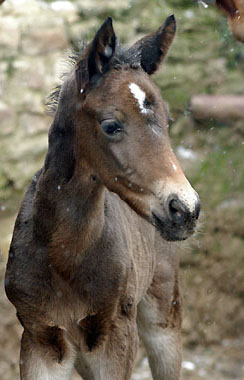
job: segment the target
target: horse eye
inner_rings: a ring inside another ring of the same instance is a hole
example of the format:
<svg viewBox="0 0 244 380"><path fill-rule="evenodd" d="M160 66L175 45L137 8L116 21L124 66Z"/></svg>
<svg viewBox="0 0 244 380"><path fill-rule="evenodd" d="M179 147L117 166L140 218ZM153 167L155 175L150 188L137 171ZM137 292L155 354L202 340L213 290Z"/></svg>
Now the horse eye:
<svg viewBox="0 0 244 380"><path fill-rule="evenodd" d="M144 106L147 108L152 106L152 103L146 98L144 101Z"/></svg>
<svg viewBox="0 0 244 380"><path fill-rule="evenodd" d="M102 122L101 125L102 128L105 133L110 136L114 136L121 132L123 128L118 123L114 122L110 122L104 121L106 122Z"/></svg>

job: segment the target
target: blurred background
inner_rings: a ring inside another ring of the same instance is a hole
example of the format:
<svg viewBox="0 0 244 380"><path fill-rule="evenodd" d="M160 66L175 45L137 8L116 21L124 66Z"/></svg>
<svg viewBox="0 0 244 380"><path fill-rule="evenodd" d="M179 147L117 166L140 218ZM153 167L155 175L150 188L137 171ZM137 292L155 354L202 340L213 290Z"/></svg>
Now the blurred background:
<svg viewBox="0 0 244 380"><path fill-rule="evenodd" d="M184 349L182 379L240 380L244 378L244 182L244 44L235 40L229 30L226 18L216 7L215 1L171 0L82 0L67 1L7 0L0 6L0 280L0 380L19 380L18 370L19 338L22 330L16 320L14 309L7 300L3 288L3 276L15 217L26 187L35 171L41 167L47 147L47 134L51 119L45 114L45 101L52 88L60 82L60 74L67 69L66 58L70 51L79 49L80 41L90 39L107 16L113 16L115 30L122 43L131 43L160 26L169 14L174 13L177 21L177 35L167 60L153 79L160 89L163 97L169 104L171 115L174 120L170 128L171 140L175 151L189 179L200 195L202 203L202 221L198 235L183 244L179 244L181 253L181 281L184 300L183 337ZM147 362L141 348L132 379L151 380Z"/></svg>

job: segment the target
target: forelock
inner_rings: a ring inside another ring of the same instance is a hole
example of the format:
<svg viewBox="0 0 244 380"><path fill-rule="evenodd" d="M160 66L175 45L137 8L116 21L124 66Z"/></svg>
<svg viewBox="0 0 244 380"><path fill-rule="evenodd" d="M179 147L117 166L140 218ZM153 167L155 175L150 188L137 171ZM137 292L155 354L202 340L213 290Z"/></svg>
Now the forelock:
<svg viewBox="0 0 244 380"><path fill-rule="evenodd" d="M122 46L117 38L115 53L107 69L109 71L115 69L115 70L126 69L132 69L136 70L141 68L141 56L139 50L129 48L125 46ZM67 65L67 69L60 76L63 82L74 68L74 66L84 58L84 53L88 45L88 42L82 42L80 50L77 52L73 52L69 54L66 60ZM54 116L57 110L59 99L61 89L62 85L57 85L47 98L46 105L47 112L49 115Z"/></svg>

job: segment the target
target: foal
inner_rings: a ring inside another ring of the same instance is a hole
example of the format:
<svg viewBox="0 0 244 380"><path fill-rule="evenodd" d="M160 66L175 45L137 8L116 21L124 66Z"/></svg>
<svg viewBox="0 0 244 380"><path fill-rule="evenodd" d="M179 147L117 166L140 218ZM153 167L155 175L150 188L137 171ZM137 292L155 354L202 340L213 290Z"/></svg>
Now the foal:
<svg viewBox="0 0 244 380"><path fill-rule="evenodd" d="M69 380L74 365L84 380L130 380L140 335L146 348L153 378L157 380L178 380L180 375L181 349L180 337L181 307L178 279L178 258L173 241L185 239L193 233L200 209L198 196L185 177L170 146L167 130L169 117L166 107L150 77L164 58L174 37L176 26L174 16L169 16L164 24L154 33L141 39L128 49L121 48L117 42L110 17L105 21L90 44L79 55L74 68L61 87L56 111L49 135L49 147L43 168L35 174L26 194L16 221L6 273L6 294L17 310L17 316L24 329L21 343L20 370L22 380Z"/></svg>

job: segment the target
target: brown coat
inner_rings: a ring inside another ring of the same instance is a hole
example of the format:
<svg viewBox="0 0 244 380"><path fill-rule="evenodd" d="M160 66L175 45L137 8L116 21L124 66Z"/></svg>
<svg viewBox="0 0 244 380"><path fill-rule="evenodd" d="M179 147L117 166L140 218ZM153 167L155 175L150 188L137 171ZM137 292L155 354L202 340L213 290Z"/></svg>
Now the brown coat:
<svg viewBox="0 0 244 380"><path fill-rule="evenodd" d="M181 302L178 280L178 258L173 241L187 238L194 230L200 207L198 197L186 179L170 147L167 133L168 113L158 91L149 78L165 55L174 36L175 20L171 15L157 32L141 40L128 50L119 50L110 19L106 20L91 43L79 56L74 70L68 76L59 93L58 106L49 135L49 148L44 166L34 177L28 189L16 221L6 273L6 294L17 310L17 315L24 328L21 346L20 372L22 380L47 380L68 379L74 366L84 379L124 380L130 378L138 343L138 332L146 347L154 379L179 380L181 353L180 340Z"/></svg>

